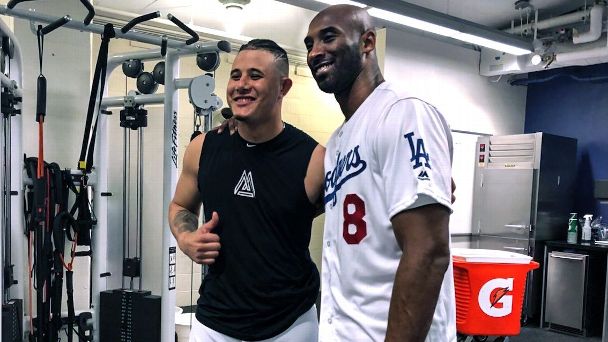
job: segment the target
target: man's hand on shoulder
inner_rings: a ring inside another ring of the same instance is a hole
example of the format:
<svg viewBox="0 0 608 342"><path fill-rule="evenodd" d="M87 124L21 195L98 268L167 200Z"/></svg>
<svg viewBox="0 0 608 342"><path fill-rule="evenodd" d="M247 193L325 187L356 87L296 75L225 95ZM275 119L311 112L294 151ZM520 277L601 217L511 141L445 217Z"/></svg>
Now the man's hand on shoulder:
<svg viewBox="0 0 608 342"><path fill-rule="evenodd" d="M451 178L451 203L453 204L456 200L455 192L456 190L456 184L453 178Z"/></svg>
<svg viewBox="0 0 608 342"><path fill-rule="evenodd" d="M216 129L218 134L222 133L226 128L228 128L231 136L232 135L238 131L238 121L232 116L223 121Z"/></svg>

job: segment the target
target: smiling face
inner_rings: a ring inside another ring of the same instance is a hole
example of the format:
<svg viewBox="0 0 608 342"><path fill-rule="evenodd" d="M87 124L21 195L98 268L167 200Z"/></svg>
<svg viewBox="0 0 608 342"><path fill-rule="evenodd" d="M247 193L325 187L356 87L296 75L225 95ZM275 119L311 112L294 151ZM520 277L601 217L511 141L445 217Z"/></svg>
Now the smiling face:
<svg viewBox="0 0 608 342"><path fill-rule="evenodd" d="M267 121L280 114L281 101L284 95L284 87L287 77L282 75L277 66L275 55L265 50L244 50L239 52L234 61L227 88L227 101L236 119L245 122L262 122Z"/></svg>
<svg viewBox="0 0 608 342"><path fill-rule="evenodd" d="M310 23L308 33L304 41L307 51L307 63L320 89L324 92L338 94L349 90L362 69L362 58L359 46L361 33L353 23L352 17L348 15L334 15L333 11L319 13Z"/></svg>

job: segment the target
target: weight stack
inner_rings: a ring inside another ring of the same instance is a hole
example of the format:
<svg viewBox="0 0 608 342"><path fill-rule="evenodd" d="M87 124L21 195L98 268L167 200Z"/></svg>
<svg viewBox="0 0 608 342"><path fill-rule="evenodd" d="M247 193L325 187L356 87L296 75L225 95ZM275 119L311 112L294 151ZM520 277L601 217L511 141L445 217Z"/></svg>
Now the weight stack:
<svg viewBox="0 0 608 342"><path fill-rule="evenodd" d="M23 300L19 299L13 299L2 305L2 337L1 341L6 342L21 342L23 334L22 330L23 314Z"/></svg>
<svg viewBox="0 0 608 342"><path fill-rule="evenodd" d="M151 291L144 291L119 289L100 292L100 342L160 342L161 328L161 296L151 295Z"/></svg>

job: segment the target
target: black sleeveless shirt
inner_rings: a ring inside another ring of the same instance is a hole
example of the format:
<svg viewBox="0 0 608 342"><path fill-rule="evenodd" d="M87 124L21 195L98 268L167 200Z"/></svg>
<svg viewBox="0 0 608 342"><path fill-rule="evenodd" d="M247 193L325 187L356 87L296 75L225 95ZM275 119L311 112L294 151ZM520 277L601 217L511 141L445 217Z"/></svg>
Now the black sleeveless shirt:
<svg viewBox="0 0 608 342"><path fill-rule="evenodd" d="M220 236L221 249L215 263L211 265L200 287L196 317L201 323L214 330L237 339L254 341L273 337L283 332L315 303L319 289L319 274L308 252L314 209L305 192L304 180L311 155L317 144L312 138L289 124L285 124L283 131L272 140L259 144L249 144L237 134L229 135L228 130L219 135L216 131L208 132L204 141L199 165L198 186L202 200L205 220L209 220L213 211L219 214L219 224L213 231Z"/></svg>

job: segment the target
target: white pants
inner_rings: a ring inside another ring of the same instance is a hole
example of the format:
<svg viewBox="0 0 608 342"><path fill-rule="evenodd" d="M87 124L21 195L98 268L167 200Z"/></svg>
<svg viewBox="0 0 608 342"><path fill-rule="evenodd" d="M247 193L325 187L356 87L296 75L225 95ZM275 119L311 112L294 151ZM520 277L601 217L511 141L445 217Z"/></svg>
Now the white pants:
<svg viewBox="0 0 608 342"><path fill-rule="evenodd" d="M310 309L299 317L290 327L280 334L272 338L261 341L259 342L309 342L318 340L318 324L316 307L314 304ZM209 328L200 323L197 319L193 319L189 338L189 342L245 342L220 333Z"/></svg>

